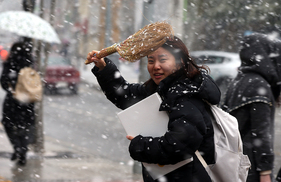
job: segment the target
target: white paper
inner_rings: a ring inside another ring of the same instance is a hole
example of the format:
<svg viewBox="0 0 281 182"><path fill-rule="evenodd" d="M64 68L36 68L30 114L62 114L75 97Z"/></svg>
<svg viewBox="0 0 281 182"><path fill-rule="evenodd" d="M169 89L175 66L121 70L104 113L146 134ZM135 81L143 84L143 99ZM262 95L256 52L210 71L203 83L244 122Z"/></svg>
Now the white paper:
<svg viewBox="0 0 281 182"><path fill-rule="evenodd" d="M193 158L190 158L180 162L173 165L167 165L161 166L157 164L153 164L143 163L143 164L154 180L159 178L172 171L173 171L178 168L188 163L193 161Z"/></svg>
<svg viewBox="0 0 281 182"><path fill-rule="evenodd" d="M122 111L117 114L127 134L134 137L138 135L147 136L157 137L162 136L166 133L169 119L167 113L164 111L159 111L159 108L162 101L158 93L155 93L130 107ZM194 159L192 158L185 160L173 165L168 165L160 166L157 164L153 164L143 163L143 164L154 180L161 177L170 172L192 161Z"/></svg>
<svg viewBox="0 0 281 182"><path fill-rule="evenodd" d="M122 111L117 114L126 131L128 135L130 135L134 137L140 134L144 136L150 136L154 137L163 136L167 130L168 122L169 119L165 111L159 111L160 103L162 102L160 97L157 93L148 97L128 108Z"/></svg>

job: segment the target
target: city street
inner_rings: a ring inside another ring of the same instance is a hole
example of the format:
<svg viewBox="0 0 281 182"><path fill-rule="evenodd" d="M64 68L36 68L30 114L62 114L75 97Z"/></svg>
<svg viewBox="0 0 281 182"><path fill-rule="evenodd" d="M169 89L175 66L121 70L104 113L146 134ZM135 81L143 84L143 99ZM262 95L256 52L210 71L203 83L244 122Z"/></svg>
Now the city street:
<svg viewBox="0 0 281 182"><path fill-rule="evenodd" d="M134 163L131 159L127 150L129 142L126 138L126 134L121 124L116 117L116 113L120 111L106 99L104 95L96 84L95 78L89 70L83 71L81 76L83 80L95 80L92 82L86 83L85 81L81 82L78 95L70 94L69 90L65 89L54 95L44 95L44 143L45 151L42 158L32 151L33 145L27 155L28 161L27 165L23 167L17 165L9 159L12 152L12 148L3 129L2 125L0 125L0 181L17 181L28 181L32 180L39 181L51 180L72 181L97 181L120 181L135 182L141 180L140 174L133 174ZM2 102L5 95L4 89L0 89L0 99ZM132 69L122 68L124 74ZM131 79L135 79L136 75L131 75ZM2 111L2 104L0 104L0 108Z"/></svg>
<svg viewBox="0 0 281 182"><path fill-rule="evenodd" d="M102 92L93 87L91 88L86 84L82 83L80 86L80 90L78 95L65 94L51 95L45 95L44 104L44 127L45 135L56 139L58 143L65 144L87 151L90 155L101 156L109 159L127 163L130 159L127 149L129 142L126 138L126 133L116 115L120 110L107 100Z"/></svg>
<svg viewBox="0 0 281 182"><path fill-rule="evenodd" d="M44 140L45 151L43 160L32 151L32 146L27 156L28 160L27 165L23 167L15 165L9 158L12 152L12 148L1 125L0 128L0 159L1 163L0 172L0 182L4 177L4 182L13 181L43 181L47 180L76 181L93 181L97 180L102 181L122 181L135 182L141 179L140 174L133 174L133 168L134 162L131 160L127 150L128 146L128 141L124 129L117 119L116 114L119 110L105 99L102 92L94 87L89 87L88 84L82 83L78 95L71 95L66 91L60 92L64 94L50 95L45 95L44 102ZM4 93L1 89L0 94L1 101Z"/></svg>

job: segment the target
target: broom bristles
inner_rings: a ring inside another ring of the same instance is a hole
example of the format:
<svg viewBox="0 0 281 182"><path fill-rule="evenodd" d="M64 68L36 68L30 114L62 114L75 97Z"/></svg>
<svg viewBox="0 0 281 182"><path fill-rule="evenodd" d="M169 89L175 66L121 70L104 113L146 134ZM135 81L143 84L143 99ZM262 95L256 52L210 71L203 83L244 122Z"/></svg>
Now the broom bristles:
<svg viewBox="0 0 281 182"><path fill-rule="evenodd" d="M121 57L128 61L133 62L140 59L141 58L148 55L160 47L165 43L167 39L172 39L173 37L173 30L171 25L164 21L162 22L158 22L151 24L147 25L137 32L129 37L118 46L117 45L117 50Z"/></svg>
<svg viewBox="0 0 281 182"><path fill-rule="evenodd" d="M134 34L130 36L125 40L121 43L116 45L111 46L100 51L96 56L96 57L101 58L109 55L117 51L121 57L128 61L133 62L137 61L143 57L148 55L160 47L165 43L167 39L173 39L173 37L174 33L171 25L164 21L160 22L158 22L147 25ZM86 60L85 64L87 64L92 63L87 60Z"/></svg>

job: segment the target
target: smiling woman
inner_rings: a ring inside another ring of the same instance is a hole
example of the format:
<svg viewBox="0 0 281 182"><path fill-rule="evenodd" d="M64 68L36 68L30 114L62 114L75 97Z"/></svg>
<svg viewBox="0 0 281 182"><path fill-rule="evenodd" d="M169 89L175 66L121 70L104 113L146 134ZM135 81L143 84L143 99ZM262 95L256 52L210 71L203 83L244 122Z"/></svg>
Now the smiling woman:
<svg viewBox="0 0 281 182"><path fill-rule="evenodd" d="M167 77L168 76L173 73L177 70L177 64L180 64L180 62L176 63L175 57L168 51L161 47L155 51L151 54L147 56L148 58L148 60L147 69L150 75L150 76L157 85L159 85L160 81Z"/></svg>
<svg viewBox="0 0 281 182"><path fill-rule="evenodd" d="M132 158L137 161L162 165L174 164L187 159L191 159L191 162L157 179L153 179L149 173L149 169L143 168L143 178L145 182L156 181L175 181L175 179L182 181L188 181L211 182L210 178L195 154L196 150L202 151L205 160L209 163L214 163L214 152L213 129L210 117L208 113L209 106L203 100L207 101L212 104L218 104L220 99L220 92L218 88L203 66L196 65L189 55L187 48L181 40L175 36L173 39L166 40L161 47L157 49L148 55L147 69L151 78L143 84L130 84L124 80L122 76L115 76L119 71L112 61L107 58L98 58L94 56L98 51L93 51L89 53L87 59L96 64L92 71L97 78L100 85L109 100L121 109L125 109L156 92L160 95L163 100L158 110L168 112L169 122L167 128L167 132L162 136L157 137L137 135L136 137L126 136L130 141L129 151Z"/></svg>

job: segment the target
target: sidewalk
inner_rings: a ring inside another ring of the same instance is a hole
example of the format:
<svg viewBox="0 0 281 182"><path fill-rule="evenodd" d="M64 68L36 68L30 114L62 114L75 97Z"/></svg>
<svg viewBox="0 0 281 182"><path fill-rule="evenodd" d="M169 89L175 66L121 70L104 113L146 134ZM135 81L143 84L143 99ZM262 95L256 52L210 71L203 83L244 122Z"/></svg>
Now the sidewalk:
<svg viewBox="0 0 281 182"><path fill-rule="evenodd" d="M132 182L141 181L141 176L138 174L132 174L132 164L122 164L92 155L89 153L83 152L66 145L64 146L54 140L56 139L45 137L45 152L42 157L29 151L27 156L28 160L26 166L19 166L14 162L9 160L13 151L4 131L2 125L0 125L0 181L3 182L10 181L15 182L44 181L52 181L69 182L73 181L88 182L94 181L103 182L107 181L118 182L124 181L127 182Z"/></svg>
<svg viewBox="0 0 281 182"><path fill-rule="evenodd" d="M81 149L77 148L70 144L60 144L56 139L45 136L44 140L45 153L41 156L30 151L27 153L27 164L24 166L19 166L14 162L9 159L13 151L2 125L0 123L0 182L49 182L53 181L66 182L119 182L141 182L142 178L140 174L133 174L133 164L126 164L109 160L105 158L98 157ZM120 64L120 73L130 82L137 82L138 74L132 69L132 65ZM98 87L96 79L90 71L93 66L89 65L84 69L82 69L81 74L82 81L86 82L94 86Z"/></svg>

